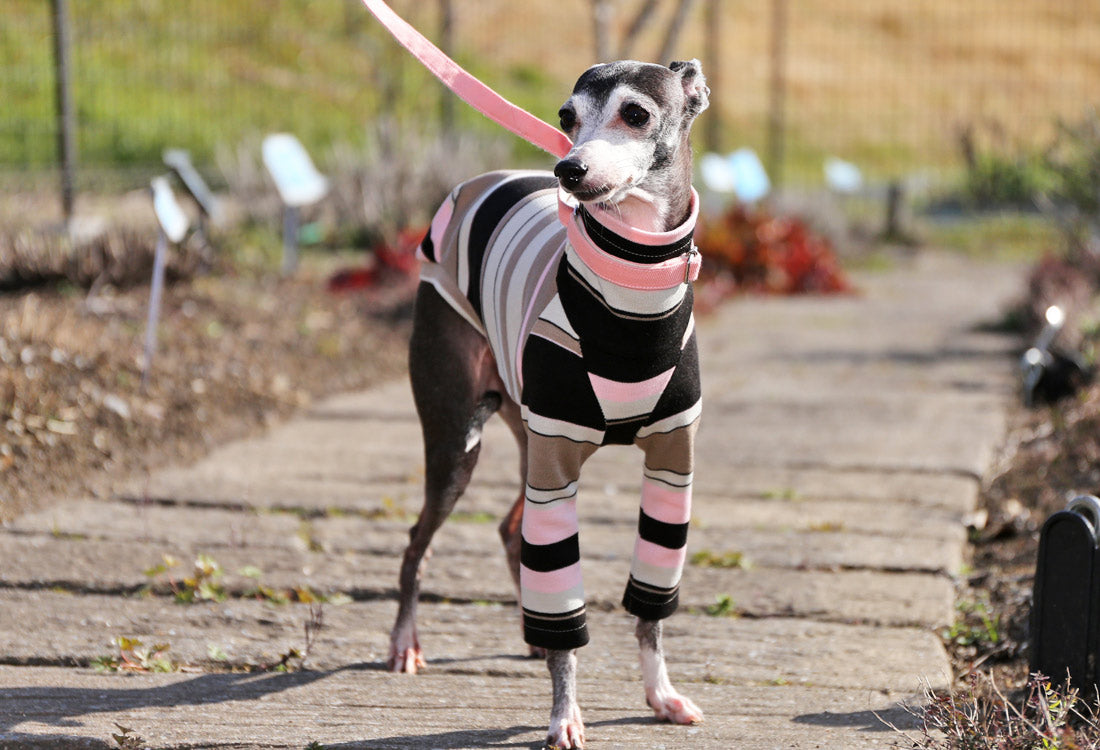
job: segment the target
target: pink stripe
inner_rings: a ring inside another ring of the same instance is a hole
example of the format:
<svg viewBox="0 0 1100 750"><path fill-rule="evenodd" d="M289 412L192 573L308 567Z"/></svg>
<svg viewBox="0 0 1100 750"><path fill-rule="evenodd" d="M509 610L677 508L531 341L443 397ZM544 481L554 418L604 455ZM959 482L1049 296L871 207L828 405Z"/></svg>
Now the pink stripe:
<svg viewBox="0 0 1100 750"><path fill-rule="evenodd" d="M551 269L556 271L558 264L557 260L564 249L564 242L563 247L558 250L542 272L531 296L529 305L524 316L521 332L529 331L528 324L543 285ZM521 336L521 342L517 348L516 361L516 370L518 384L522 390L523 384L523 373L522 360L527 336Z"/></svg>
<svg viewBox="0 0 1100 750"><path fill-rule="evenodd" d="M582 261L601 278L617 285L631 289L649 291L669 289L697 279L702 258L697 250L684 256L652 264L636 263L618 258L600 249L589 239L582 226L580 217L568 200L568 195L559 188L559 219L566 227L570 243ZM638 235L660 237L668 233L652 233L633 229L634 241L642 242ZM694 229L693 219L689 219L681 228ZM655 244L669 244L662 242Z"/></svg>
<svg viewBox="0 0 1100 750"><path fill-rule="evenodd" d="M686 558L686 547L671 549L641 539L637 539L634 556L636 560L654 566L667 569L678 569L682 567Z"/></svg>
<svg viewBox="0 0 1100 750"><path fill-rule="evenodd" d="M539 506L529 503L525 504L522 522L522 537L530 543L538 545L551 544L570 537L578 532L578 522L575 500L546 507Z"/></svg>
<svg viewBox="0 0 1100 750"><path fill-rule="evenodd" d="M671 368L665 372L647 380L636 382L623 382L606 379L590 373L590 380L597 398L601 400L622 403L632 402L658 395L664 390L672 376L675 368Z"/></svg>
<svg viewBox="0 0 1100 750"><path fill-rule="evenodd" d="M641 504L642 510L649 516L654 519L665 523L678 524L686 523L690 520L692 495L690 486L683 488L673 488L665 484L648 479L643 479Z"/></svg>
<svg viewBox="0 0 1100 750"><path fill-rule="evenodd" d="M582 582L580 562L554 571L544 572L533 571L522 565L520 566L521 588L545 594L554 594L570 590Z"/></svg>
<svg viewBox="0 0 1100 750"><path fill-rule="evenodd" d="M508 101L463 69L389 8L383 0L363 0L366 6L400 43L452 91L476 109L512 132L557 157L564 157L572 147L572 143L564 133Z"/></svg>
<svg viewBox="0 0 1100 750"><path fill-rule="evenodd" d="M432 220L430 230L430 237L436 248L441 247L443 240L443 235L452 218L454 209L454 202L448 197L439 208Z"/></svg>

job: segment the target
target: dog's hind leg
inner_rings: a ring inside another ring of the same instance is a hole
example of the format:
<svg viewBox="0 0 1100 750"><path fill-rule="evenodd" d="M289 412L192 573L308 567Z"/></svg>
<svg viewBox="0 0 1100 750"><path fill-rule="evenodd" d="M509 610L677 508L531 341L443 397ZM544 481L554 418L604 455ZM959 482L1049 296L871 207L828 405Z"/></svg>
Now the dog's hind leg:
<svg viewBox="0 0 1100 750"><path fill-rule="evenodd" d="M498 529L505 552L507 564L516 590L517 603L521 602L520 570L522 542L521 530L525 500L525 485L527 473L527 437L518 405L506 398L500 410L500 414L512 432L516 440L520 455L519 475L520 483L518 497L499 525ZM546 657L546 649L529 645L530 656L541 659Z"/></svg>
<svg viewBox="0 0 1100 750"><path fill-rule="evenodd" d="M425 664L417 636L416 615L420 580L432 537L450 514L469 481L480 451L481 430L486 420L500 407L501 399L496 366L484 337L457 314L431 286L422 283L417 297L409 363L414 397L422 428L425 453L425 488L424 505L410 533L410 542L404 554L400 575L399 610L392 632L388 665L392 671L414 673Z"/></svg>

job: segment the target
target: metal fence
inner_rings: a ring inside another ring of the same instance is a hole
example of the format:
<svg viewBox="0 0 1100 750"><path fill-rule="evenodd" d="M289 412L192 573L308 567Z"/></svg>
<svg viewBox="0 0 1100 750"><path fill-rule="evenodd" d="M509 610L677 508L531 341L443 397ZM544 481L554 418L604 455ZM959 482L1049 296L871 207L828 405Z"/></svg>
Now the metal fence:
<svg viewBox="0 0 1100 750"><path fill-rule="evenodd" d="M1093 0L705 0L695 3L676 50L679 56L700 56L714 88L704 141L713 148L755 147L772 169L793 184L821 182L821 160L831 154L859 164L871 177L888 178L929 170L941 176L959 165L961 135L970 130L979 142L1007 149L1041 149L1052 136L1057 118L1077 118L1100 101L1100 2ZM383 113L411 123L438 114L439 89L378 30L356 0L71 0L72 86L77 122L77 161L83 170L153 167L166 146L189 147L200 161L274 130L294 130L312 150L363 137L363 123ZM551 119L578 72L593 61L592 0L453 0L455 49L461 62L519 103ZM6 0L0 36L0 170L12 174L53 169L58 158L50 0ZM394 0L393 6L434 37L439 37L439 2ZM614 29L621 33L642 0L613 1ZM661 18L634 49L642 59L660 46ZM459 126L487 127L462 109Z"/></svg>

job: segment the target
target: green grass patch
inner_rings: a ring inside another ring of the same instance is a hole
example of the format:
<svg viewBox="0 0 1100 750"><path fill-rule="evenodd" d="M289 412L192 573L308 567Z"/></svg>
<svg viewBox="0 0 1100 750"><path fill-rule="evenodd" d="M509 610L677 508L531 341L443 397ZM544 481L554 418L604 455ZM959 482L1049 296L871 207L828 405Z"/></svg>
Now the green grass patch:
<svg viewBox="0 0 1100 750"><path fill-rule="evenodd" d="M961 252L967 255L1001 261L1018 262L1032 261L1061 246L1060 234L1052 223L1040 214L1005 211L985 214L976 213L949 220L926 221L922 224L921 233L927 244Z"/></svg>
<svg viewBox="0 0 1100 750"><path fill-rule="evenodd" d="M734 569L747 569L751 567L751 563L743 553L738 551L715 552L705 548L693 554L690 559L692 565L703 567Z"/></svg>

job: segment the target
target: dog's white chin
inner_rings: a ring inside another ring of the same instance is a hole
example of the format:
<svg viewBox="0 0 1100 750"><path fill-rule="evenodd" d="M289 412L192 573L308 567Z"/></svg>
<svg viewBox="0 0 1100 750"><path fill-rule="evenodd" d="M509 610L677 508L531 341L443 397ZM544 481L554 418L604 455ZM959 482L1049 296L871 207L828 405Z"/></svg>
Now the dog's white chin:
<svg viewBox="0 0 1100 750"><path fill-rule="evenodd" d="M610 213L634 228L654 232L663 231L665 217L659 202L653 194L634 185L628 185L614 191L607 197L595 203L596 208Z"/></svg>

